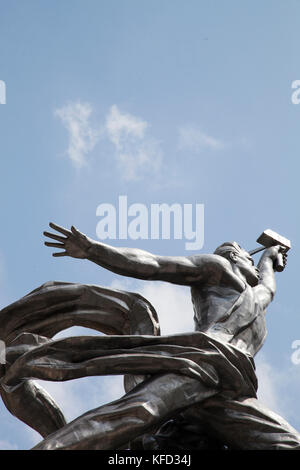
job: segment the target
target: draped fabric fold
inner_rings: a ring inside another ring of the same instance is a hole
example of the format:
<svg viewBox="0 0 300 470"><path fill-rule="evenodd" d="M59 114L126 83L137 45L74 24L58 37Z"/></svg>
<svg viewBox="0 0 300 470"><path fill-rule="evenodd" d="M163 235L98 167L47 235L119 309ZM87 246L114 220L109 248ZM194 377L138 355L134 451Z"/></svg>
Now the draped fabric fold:
<svg viewBox="0 0 300 470"><path fill-rule="evenodd" d="M5 376L14 362L22 355L48 342L57 333L73 326L83 326L107 334L141 334L158 335L160 331L157 314L152 305L139 294L92 285L54 281L50 281L37 288L20 299L4 308L0 312L0 339L6 343L6 364L0 366L0 393L4 403L11 413L41 434L45 436L64 426L66 422L62 412L51 396L43 388L30 378L15 378L15 386L7 386ZM128 391L144 380L145 376L133 376L127 373L124 377L125 390Z"/></svg>

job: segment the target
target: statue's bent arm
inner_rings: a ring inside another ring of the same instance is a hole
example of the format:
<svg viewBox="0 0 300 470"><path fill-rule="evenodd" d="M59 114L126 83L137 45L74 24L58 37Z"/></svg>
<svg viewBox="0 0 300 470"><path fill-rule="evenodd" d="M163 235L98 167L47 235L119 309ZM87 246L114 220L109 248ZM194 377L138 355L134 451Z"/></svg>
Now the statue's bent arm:
<svg viewBox="0 0 300 470"><path fill-rule="evenodd" d="M256 297L258 302L264 310L268 306L273 299L276 292L276 282L273 264L276 257L278 253L279 248L278 246L274 246L265 251L261 257L258 265L260 278L257 286L253 288ZM287 255L285 253L284 258L285 264Z"/></svg>

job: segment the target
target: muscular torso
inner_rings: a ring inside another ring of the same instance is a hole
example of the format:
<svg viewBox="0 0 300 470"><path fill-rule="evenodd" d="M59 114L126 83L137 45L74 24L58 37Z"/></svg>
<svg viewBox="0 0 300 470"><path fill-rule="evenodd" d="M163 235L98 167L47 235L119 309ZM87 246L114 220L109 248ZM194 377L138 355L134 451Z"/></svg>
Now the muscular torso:
<svg viewBox="0 0 300 470"><path fill-rule="evenodd" d="M254 356L263 344L266 335L265 312L258 303L255 297L253 289L248 285L242 293L233 288L225 286L209 286L201 285L191 287L191 293L194 310L195 331L202 331L219 339L230 343Z"/></svg>

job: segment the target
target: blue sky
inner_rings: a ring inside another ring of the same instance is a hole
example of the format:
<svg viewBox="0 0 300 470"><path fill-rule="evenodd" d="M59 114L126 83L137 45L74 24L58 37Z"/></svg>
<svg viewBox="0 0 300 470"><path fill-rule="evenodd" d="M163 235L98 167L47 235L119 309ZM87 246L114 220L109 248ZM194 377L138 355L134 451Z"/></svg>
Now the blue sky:
<svg viewBox="0 0 300 470"><path fill-rule="evenodd" d="M205 242L201 253L212 252L222 241L235 240L250 250L256 246L255 240L265 228L270 228L291 239L293 246L286 271L278 276L278 293L268 312L268 339L257 359L261 396L275 411L279 411L300 431L300 367L291 363L291 343L300 337L300 324L297 298L300 227L298 218L300 106L291 103L292 82L300 78L298 17L300 6L297 0L234 1L183 0L97 0L82 1L0 0L0 80L5 81L7 89L6 104L0 105L1 231L0 253L1 303L3 307L48 280L61 280L121 287L140 291L149 298L157 309L164 327L163 333L192 329L192 312L187 288L124 279L87 262L65 258L55 259L43 244L42 234L50 220L68 227L73 224L95 239L97 222L96 209L100 203L117 204L119 195L127 195L129 203L205 204ZM47 384L49 390L66 410L67 419L121 394L120 378L94 378L60 384ZM39 440L38 435L11 416L1 404L0 448L28 449ZM129 240L125 244L165 255L189 255L183 240ZM110 241L115 246L124 245L124 240Z"/></svg>

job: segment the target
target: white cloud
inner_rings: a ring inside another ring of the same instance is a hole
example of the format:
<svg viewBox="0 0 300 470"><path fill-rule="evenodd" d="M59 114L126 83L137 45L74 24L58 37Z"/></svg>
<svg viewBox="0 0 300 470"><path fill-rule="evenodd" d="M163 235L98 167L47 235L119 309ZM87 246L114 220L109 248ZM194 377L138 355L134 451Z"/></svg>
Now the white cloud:
<svg viewBox="0 0 300 470"><path fill-rule="evenodd" d="M298 397L300 392L299 373L298 367L289 362L285 363L285 366L277 367L269 363L263 352L260 352L256 359L256 369L258 380L258 398L267 408L276 413L286 420L289 424L300 432L300 410Z"/></svg>
<svg viewBox="0 0 300 470"><path fill-rule="evenodd" d="M260 401L264 404L270 409L275 412L282 415L284 414L282 408L280 404L280 394L278 390L278 375L272 366L266 360L261 352L256 361L256 370L258 381L258 397Z"/></svg>
<svg viewBox="0 0 300 470"><path fill-rule="evenodd" d="M162 152L159 142L155 140L147 135L148 123L140 118L127 113L121 112L117 106L113 105L106 117L106 124L105 126L108 139L114 145L116 156L122 176L126 180L137 180L148 174L154 174L158 172L161 166L162 160Z"/></svg>
<svg viewBox="0 0 300 470"><path fill-rule="evenodd" d="M192 125L187 125L179 128L179 150L187 149L196 152L200 152L204 149L219 150L224 148L224 143L220 140L205 133L199 128Z"/></svg>
<svg viewBox="0 0 300 470"><path fill-rule="evenodd" d="M147 122L130 114L122 113L120 111L116 105L113 105L110 109L110 111L106 119L106 126L109 137L111 141L115 144L118 149L122 149L123 141L126 141L128 139L143 139L145 135L145 132L148 126Z"/></svg>
<svg viewBox="0 0 300 470"><path fill-rule="evenodd" d="M107 140L113 145L117 162L122 178L128 181L140 179L145 176L157 174L161 167L163 154L161 148L160 143L147 133L149 125L146 121L129 113L121 112L116 105L111 106L106 116L104 125L95 127L91 126L90 119L92 112L92 106L88 103L74 102L55 110L55 115L60 118L69 135L69 145L66 153L77 168L81 167L87 163L87 156L94 148L100 137Z"/></svg>
<svg viewBox="0 0 300 470"><path fill-rule="evenodd" d="M86 160L87 154L93 150L100 136L100 131L92 128L90 122L90 116L92 112L92 106L88 103L74 102L55 110L55 116L59 117L67 130L69 135L69 144L67 152L68 156L76 167L79 168L86 164Z"/></svg>
<svg viewBox="0 0 300 470"><path fill-rule="evenodd" d="M150 301L155 308L159 316L161 328L161 333L165 335L185 332L194 331L193 315L194 315L190 292L189 288L165 283L150 283L144 285L140 292L144 297Z"/></svg>

